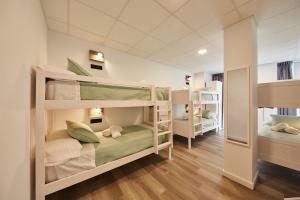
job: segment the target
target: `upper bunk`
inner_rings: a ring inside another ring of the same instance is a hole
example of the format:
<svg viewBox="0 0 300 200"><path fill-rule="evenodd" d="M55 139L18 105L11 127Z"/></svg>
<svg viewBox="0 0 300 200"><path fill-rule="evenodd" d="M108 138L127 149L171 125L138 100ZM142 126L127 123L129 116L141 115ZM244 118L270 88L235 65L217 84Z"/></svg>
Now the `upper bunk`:
<svg viewBox="0 0 300 200"><path fill-rule="evenodd" d="M280 81L264 83L258 84L257 91L258 99L258 107L269 107L290 108L299 108L300 106L300 80L280 80Z"/></svg>
<svg viewBox="0 0 300 200"><path fill-rule="evenodd" d="M173 104L189 104L190 102L191 101L198 102L201 104L220 104L220 93L215 91L199 90L194 91L192 92L188 89L184 89L182 90L176 90L172 91L172 100Z"/></svg>
<svg viewBox="0 0 300 200"><path fill-rule="evenodd" d="M143 107L156 105L161 106L167 105L170 103L171 91L169 87L157 87L153 85L130 82L119 81L95 77L85 76L81 76L69 73L64 73L58 72L41 67L36 67L37 101L42 101L45 110L49 110L83 108L99 107L103 108L114 107Z"/></svg>

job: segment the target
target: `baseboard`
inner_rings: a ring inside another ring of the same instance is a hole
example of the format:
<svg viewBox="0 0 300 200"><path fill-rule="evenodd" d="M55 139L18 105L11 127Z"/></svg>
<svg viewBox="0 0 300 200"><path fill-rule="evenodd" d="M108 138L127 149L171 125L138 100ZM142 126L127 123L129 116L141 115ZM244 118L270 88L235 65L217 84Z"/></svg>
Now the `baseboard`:
<svg viewBox="0 0 300 200"><path fill-rule="evenodd" d="M237 176L231 173L226 171L223 168L223 176L224 176L244 186L252 190L254 190L255 186L256 183L258 178L259 172L258 170L257 170L255 175L252 181L251 182L243 178Z"/></svg>

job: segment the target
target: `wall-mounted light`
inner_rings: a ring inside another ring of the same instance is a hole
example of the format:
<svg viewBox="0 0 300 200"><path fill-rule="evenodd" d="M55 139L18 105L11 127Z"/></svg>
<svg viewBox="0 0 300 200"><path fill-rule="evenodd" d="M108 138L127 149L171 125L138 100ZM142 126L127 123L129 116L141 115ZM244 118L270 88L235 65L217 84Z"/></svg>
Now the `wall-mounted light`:
<svg viewBox="0 0 300 200"><path fill-rule="evenodd" d="M91 50L89 52L89 59L93 61L104 63L104 56L103 52Z"/></svg>
<svg viewBox="0 0 300 200"><path fill-rule="evenodd" d="M102 116L102 109L100 108L90 108L89 111L89 117L92 118L101 118Z"/></svg>

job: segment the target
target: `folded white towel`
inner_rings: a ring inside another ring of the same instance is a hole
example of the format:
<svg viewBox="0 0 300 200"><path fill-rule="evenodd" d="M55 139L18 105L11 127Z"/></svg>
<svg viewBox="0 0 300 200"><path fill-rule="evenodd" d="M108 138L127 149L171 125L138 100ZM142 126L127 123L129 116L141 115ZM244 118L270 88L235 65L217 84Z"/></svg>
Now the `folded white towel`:
<svg viewBox="0 0 300 200"><path fill-rule="evenodd" d="M114 138L120 137L121 135L121 131L123 130L121 126L115 125L111 125L110 128L106 129L102 132L103 134L103 136L107 137L112 136Z"/></svg>

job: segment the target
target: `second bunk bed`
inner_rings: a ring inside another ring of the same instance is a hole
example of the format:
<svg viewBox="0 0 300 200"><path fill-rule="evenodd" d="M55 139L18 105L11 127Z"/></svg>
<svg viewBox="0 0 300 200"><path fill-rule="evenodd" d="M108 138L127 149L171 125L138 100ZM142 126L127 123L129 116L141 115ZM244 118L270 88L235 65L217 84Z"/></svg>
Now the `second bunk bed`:
<svg viewBox="0 0 300 200"><path fill-rule="evenodd" d="M173 130L175 134L188 138L188 148L191 149L191 140L195 138L198 135L202 135L207 132L215 129L217 133L220 127L219 118L219 108L221 104L220 98L221 94L218 92L214 91L200 90L192 92L189 89L179 90L172 91L172 100L175 110L173 120ZM213 112L208 108L210 105L215 107ZM181 111L178 112L180 106L184 106L184 109L181 108Z"/></svg>
<svg viewBox="0 0 300 200"><path fill-rule="evenodd" d="M264 125L258 132L258 158L260 159L292 169L300 171L300 116L276 115L272 115L272 121ZM285 80L273 82L258 84L258 108L290 108L295 109L300 108L300 80Z"/></svg>
<svg viewBox="0 0 300 200"><path fill-rule="evenodd" d="M168 149L169 153L170 160L173 142L171 88L157 87L153 85L117 81L87 76L81 76L73 74L59 72L39 67L36 67L36 119L35 142L35 183L36 199L43 200L47 195L93 177L153 153L159 154L159 150ZM47 130L48 122L46 118L48 112L55 110L102 108L126 108L132 107L151 108L152 113L148 113L153 117L149 124L149 116L144 116L144 124L123 127L123 130L115 130L123 134L117 138L99 136L95 137L80 136L84 142L79 142L73 138L68 136L69 125L73 128L79 128L80 131L93 131L88 127L82 124L67 121L68 126L68 130L58 131L54 134L49 135ZM52 161L56 159L61 158L66 154L73 156L73 159L68 159L58 163ZM167 113L167 117L163 120L159 118L161 112ZM79 155L75 155L73 150L79 148ZM97 140L94 144L93 140ZM62 143L65 141L70 143Z"/></svg>

